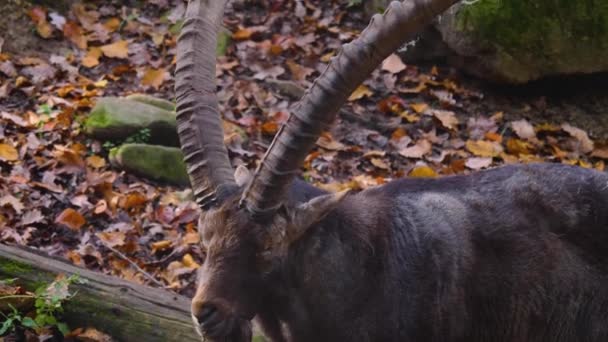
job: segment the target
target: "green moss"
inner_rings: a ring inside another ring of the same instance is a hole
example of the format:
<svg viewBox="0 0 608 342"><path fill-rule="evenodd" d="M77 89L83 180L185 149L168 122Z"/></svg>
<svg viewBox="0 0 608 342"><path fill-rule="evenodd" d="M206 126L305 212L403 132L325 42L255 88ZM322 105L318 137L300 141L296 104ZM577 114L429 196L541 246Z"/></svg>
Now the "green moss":
<svg viewBox="0 0 608 342"><path fill-rule="evenodd" d="M4 272L8 274L14 274L14 275L32 272L34 270L28 265L24 263L21 263L17 261L8 259L0 259L0 267L2 267L3 271Z"/></svg>
<svg viewBox="0 0 608 342"><path fill-rule="evenodd" d="M87 134L96 139L104 141L121 142L145 129L149 132L149 141L157 144L173 146L179 146L179 140L176 127L176 116L173 105L171 102L145 95L132 95L131 98L124 98L108 97L99 99L86 121L84 127Z"/></svg>
<svg viewBox="0 0 608 342"><path fill-rule="evenodd" d="M230 31L226 30L221 30L218 34L217 46L216 51L217 56L224 56L229 45L231 41L231 35Z"/></svg>
<svg viewBox="0 0 608 342"><path fill-rule="evenodd" d="M600 64L605 62L608 45L608 0L583 0L579 1L565 0L479 0L469 5L462 5L457 17L457 28L462 31L468 31L478 39L488 49L493 49L502 57L498 63L511 68L516 72L518 68L525 73L534 70L540 73L549 73L553 70L576 69L572 66Z"/></svg>
<svg viewBox="0 0 608 342"><path fill-rule="evenodd" d="M146 178L167 183L184 186L189 185L189 179L181 150L178 148L174 148L155 145L139 144L126 144L121 146L110 154L111 162L117 166Z"/></svg>

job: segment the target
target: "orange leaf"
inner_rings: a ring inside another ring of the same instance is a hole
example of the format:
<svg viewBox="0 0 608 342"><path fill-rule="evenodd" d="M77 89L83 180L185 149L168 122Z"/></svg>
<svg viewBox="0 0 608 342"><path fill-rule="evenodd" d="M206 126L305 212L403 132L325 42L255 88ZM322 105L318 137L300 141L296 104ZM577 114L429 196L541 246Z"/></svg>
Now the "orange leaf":
<svg viewBox="0 0 608 342"><path fill-rule="evenodd" d="M100 64L99 59L100 58L102 54L102 50L98 47L91 47L83 58L82 60L82 64L84 67L91 68L96 66Z"/></svg>
<svg viewBox="0 0 608 342"><path fill-rule="evenodd" d="M69 21L64 24L63 29L63 34L80 49L86 49L88 44L87 39L80 25L76 22L72 21Z"/></svg>
<svg viewBox="0 0 608 342"><path fill-rule="evenodd" d="M7 161L15 161L19 158L18 151L12 146L8 144L0 144L0 159Z"/></svg>
<svg viewBox="0 0 608 342"><path fill-rule="evenodd" d="M268 121L263 124L262 124L261 128L263 133L269 135L274 135L278 130L278 125L276 122L272 121Z"/></svg>
<svg viewBox="0 0 608 342"><path fill-rule="evenodd" d="M71 208L67 208L56 218L55 223L64 225L73 230L79 230L86 222L85 218L81 214L75 210Z"/></svg>
<svg viewBox="0 0 608 342"><path fill-rule="evenodd" d="M101 47L102 52L106 57L113 58L128 58L129 46L129 42L125 40L120 40L114 43L102 46Z"/></svg>
<svg viewBox="0 0 608 342"><path fill-rule="evenodd" d="M149 68L144 74L142 78L142 84L146 86L150 86L156 88L154 89L159 89L162 84L164 83L165 79L165 69L161 68L159 69Z"/></svg>
<svg viewBox="0 0 608 342"><path fill-rule="evenodd" d="M245 28L241 29L240 29L233 33L232 37L236 40L246 40L250 39L253 33L253 31L249 29Z"/></svg>
<svg viewBox="0 0 608 342"><path fill-rule="evenodd" d="M104 167L106 164L105 159L101 157L94 155L93 155L86 158L86 163L93 168L99 169L100 168Z"/></svg>

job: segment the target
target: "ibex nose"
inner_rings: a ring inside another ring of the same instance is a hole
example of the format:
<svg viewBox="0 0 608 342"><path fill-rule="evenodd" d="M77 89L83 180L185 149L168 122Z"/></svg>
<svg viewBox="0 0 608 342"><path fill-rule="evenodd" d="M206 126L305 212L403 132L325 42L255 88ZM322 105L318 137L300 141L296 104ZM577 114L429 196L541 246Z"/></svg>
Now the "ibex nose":
<svg viewBox="0 0 608 342"><path fill-rule="evenodd" d="M209 302L204 302L202 303L197 303L193 305L192 310L193 317L194 317L199 325L208 325L214 320L221 319L218 310L216 306Z"/></svg>

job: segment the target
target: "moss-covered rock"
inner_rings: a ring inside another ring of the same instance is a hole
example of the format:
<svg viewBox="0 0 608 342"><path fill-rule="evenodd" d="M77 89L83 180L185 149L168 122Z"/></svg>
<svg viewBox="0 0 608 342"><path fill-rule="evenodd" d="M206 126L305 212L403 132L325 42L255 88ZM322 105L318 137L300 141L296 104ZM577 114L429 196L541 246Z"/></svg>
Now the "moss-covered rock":
<svg viewBox="0 0 608 342"><path fill-rule="evenodd" d="M170 103L161 100L139 95L134 99L108 97L99 99L85 122L85 132L92 137L99 140L122 141L144 129L149 130L149 142L169 146L180 146L176 128L176 117L175 112L166 109Z"/></svg>
<svg viewBox="0 0 608 342"><path fill-rule="evenodd" d="M434 26L441 34L443 41L457 56L445 56L455 65L480 77L506 83L522 83L549 76L589 73L608 71L608 0L587 0L583 1L561 0L478 0L458 3L441 16ZM418 42L418 46L402 52L404 59L410 61L420 60L421 51L430 59L437 57L434 50L442 42ZM373 9L387 6L390 0L363 0L365 7ZM423 40L428 38L423 35Z"/></svg>
<svg viewBox="0 0 608 342"><path fill-rule="evenodd" d="M138 94L134 94L124 97L128 100L136 101L157 107L168 111L175 112L176 108L175 103L167 100L158 98L150 95L136 93Z"/></svg>
<svg viewBox="0 0 608 342"><path fill-rule="evenodd" d="M189 186L189 181L185 164L183 160L183 154L179 148L167 147L155 145L141 144L125 144L112 150L110 154L110 161L115 166L142 177L165 183L182 186Z"/></svg>
<svg viewBox="0 0 608 342"><path fill-rule="evenodd" d="M469 4L461 3L448 11L437 24L445 42L459 55L470 58L460 60L462 66L479 75L513 83L525 82L547 76L581 73L590 73L608 70L608 2L604 0L571 1L567 0L538 0L534 1L522 0L479 0Z"/></svg>

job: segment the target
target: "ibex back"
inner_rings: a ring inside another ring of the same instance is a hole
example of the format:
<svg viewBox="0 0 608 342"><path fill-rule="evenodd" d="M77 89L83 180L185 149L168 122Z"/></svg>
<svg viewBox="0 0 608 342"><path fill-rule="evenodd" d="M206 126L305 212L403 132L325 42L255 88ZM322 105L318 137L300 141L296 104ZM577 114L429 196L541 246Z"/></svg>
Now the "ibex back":
<svg viewBox="0 0 608 342"><path fill-rule="evenodd" d="M240 166L233 176L223 139L215 92L215 39L225 0L191 0L178 46L177 80L178 128L196 199L202 210L199 227L205 258L191 310L196 329L209 341L251 341L251 320L255 319L271 341L511 341L607 341L608 333L608 175L601 172L557 164L513 165L465 176L452 176L439 179L402 179L354 194L345 192L329 194L292 178L323 128L331 122L341 104L363 79L391 52L456 0L424 0L393 2L383 16L376 16L360 38L343 47L342 51L297 104L253 175Z"/></svg>

